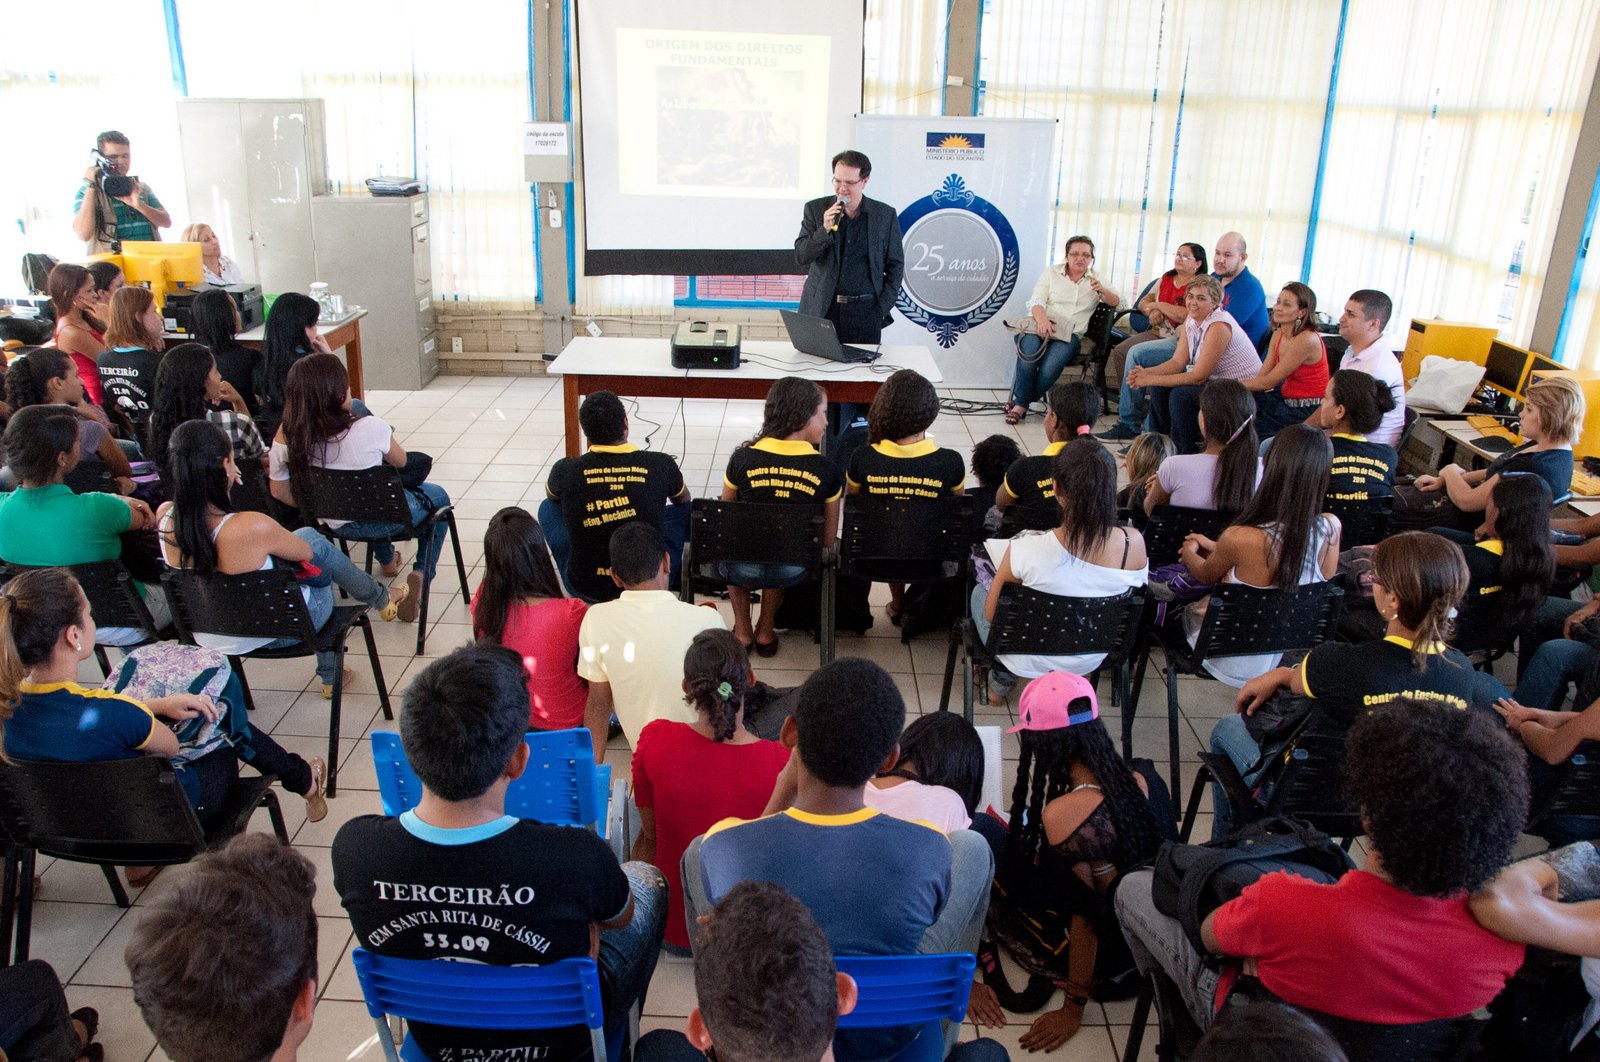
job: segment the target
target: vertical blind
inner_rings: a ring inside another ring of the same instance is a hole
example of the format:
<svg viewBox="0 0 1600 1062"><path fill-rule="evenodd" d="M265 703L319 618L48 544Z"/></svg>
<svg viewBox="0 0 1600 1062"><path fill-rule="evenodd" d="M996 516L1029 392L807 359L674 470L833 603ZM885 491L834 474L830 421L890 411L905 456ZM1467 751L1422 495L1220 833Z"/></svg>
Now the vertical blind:
<svg viewBox="0 0 1600 1062"><path fill-rule="evenodd" d="M1221 232L1237 228L1249 241L1249 265L1269 291L1302 275L1342 8L1340 0L1136 0L1062 5L1043 0L989 0L983 20L984 114L1058 118L1056 204L1051 219L1053 256L1069 233L1086 232L1100 244L1098 272L1129 293L1167 269L1178 242L1195 240L1210 248ZM1598 7L1583 0L1425 0L1399 5L1381 0L1349 0L1310 275L1323 310L1335 316L1350 290L1378 286L1395 297L1397 321L1413 316L1494 322L1514 341L1530 334L1557 212L1596 56Z"/></svg>

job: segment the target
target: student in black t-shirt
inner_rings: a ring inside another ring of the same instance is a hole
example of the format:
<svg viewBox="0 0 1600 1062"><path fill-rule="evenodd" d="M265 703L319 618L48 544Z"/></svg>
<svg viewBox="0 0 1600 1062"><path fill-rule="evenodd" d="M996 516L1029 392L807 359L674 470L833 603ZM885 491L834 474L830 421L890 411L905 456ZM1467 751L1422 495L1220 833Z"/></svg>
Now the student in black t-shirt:
<svg viewBox="0 0 1600 1062"><path fill-rule="evenodd" d="M1099 390L1077 381L1053 386L1046 396L1047 408L1044 427L1048 443L1040 453L1019 459L1007 471L1005 479L996 495L995 505L1002 513L1015 503L1031 509L1060 510L1056 501L1053 469L1054 459L1067 443L1081 436L1089 435L1103 408Z"/></svg>
<svg viewBox="0 0 1600 1062"><path fill-rule="evenodd" d="M827 398L817 383L797 376L777 379L766 395L763 423L757 435L734 452L726 469L722 500L772 503L823 504L823 549L830 548L836 536L842 484L837 468L816 449L826 428ZM734 633L741 643L763 657L775 656L779 647L774 623L785 589L804 579L803 568L752 561L721 564L720 575L728 581L735 622ZM764 589L759 620L752 626L750 589Z"/></svg>
<svg viewBox="0 0 1600 1062"><path fill-rule="evenodd" d="M150 290L142 287L122 287L112 296L105 334L105 348L96 358L105 395L105 407L119 409L142 434L149 419L154 399L155 376L163 356L162 319Z"/></svg>
<svg viewBox="0 0 1600 1062"><path fill-rule="evenodd" d="M998 514L994 513L994 521L990 520L991 511L994 510L998 492L1010 467L1023 456L1015 436L995 434L984 438L973 446L970 462L971 471L978 484L966 491L977 499L978 511L983 517L986 529L992 531L991 522L998 527Z"/></svg>
<svg viewBox="0 0 1600 1062"><path fill-rule="evenodd" d="M579 422L591 448L581 456L563 458L554 465L546 484L547 500L540 505L538 519L559 571L572 593L591 603L615 600L621 591L610 576L609 545L612 532L628 520L641 519L663 532L671 560L673 586L688 528L690 494L677 463L666 453L642 449L628 442L629 423L622 400L610 390L587 395L579 410Z"/></svg>
<svg viewBox="0 0 1600 1062"><path fill-rule="evenodd" d="M253 416L259 411L254 382L258 352L242 345L235 338L242 328L237 303L229 292L219 289L210 289L195 296L192 306L192 329L195 340L206 345L211 351L222 379L231 386Z"/></svg>
<svg viewBox="0 0 1600 1062"><path fill-rule="evenodd" d="M1367 433L1377 429L1385 413L1393 409L1395 404L1390 386L1359 370L1339 370L1331 376L1315 422L1329 432L1334 454L1326 499L1329 503L1365 501L1390 496L1399 456L1394 447L1367 439Z"/></svg>
<svg viewBox="0 0 1600 1062"><path fill-rule="evenodd" d="M1497 477L1522 471L1536 475L1545 481L1555 502L1569 497L1574 463L1572 448L1579 436L1585 416L1585 399L1581 389L1568 372L1543 377L1528 386L1518 429L1525 442L1520 446L1497 457L1486 469L1468 472L1453 464L1445 466L1436 476L1419 476L1414 483L1418 490L1427 493L1445 490L1455 510L1462 514L1483 512ZM1456 514L1446 509L1438 524L1453 525Z"/></svg>
<svg viewBox="0 0 1600 1062"><path fill-rule="evenodd" d="M846 478L847 493L866 497L930 501L963 493L966 475L965 463L958 451L940 447L926 434L939 413L939 399L932 384L913 370L899 370L881 387L868 411L869 445L854 451ZM904 582L889 582L891 600L886 610L892 622L899 625L905 590ZM906 534L918 534L918 528L906 527Z"/></svg>
<svg viewBox="0 0 1600 1062"><path fill-rule="evenodd" d="M404 752L425 789L419 805L395 819L372 814L351 819L338 833L331 848L335 888L363 946L379 954L503 966L542 965L577 956L597 959L608 1039L627 1025L629 1009L644 995L659 954L667 905L667 884L658 869L635 861L620 867L607 844L590 831L514 818L505 813L506 788L527 770L534 770L523 737L529 719L529 698L520 656L504 647L480 645L460 649L425 668L405 693L400 725ZM410 1032L427 1057L589 1059L589 1038L582 1029L508 1032L458 1029L412 1022Z"/></svg>
<svg viewBox="0 0 1600 1062"><path fill-rule="evenodd" d="M1402 698L1465 710L1492 711L1495 701L1506 696L1505 688L1491 675L1474 670L1464 654L1448 647L1453 625L1451 615L1467 591L1469 571L1457 544L1426 532L1405 532L1379 542L1373 553L1373 593L1377 610L1387 623L1385 637L1358 643L1327 641L1311 650L1298 668L1280 666L1245 684L1235 700L1238 714L1220 719L1210 735L1211 750L1229 757L1249 782L1258 766L1261 751L1244 720L1281 689L1309 698L1326 719L1347 726L1377 707ZM1213 787L1216 818L1213 836L1221 836L1229 830L1228 803L1219 785Z"/></svg>

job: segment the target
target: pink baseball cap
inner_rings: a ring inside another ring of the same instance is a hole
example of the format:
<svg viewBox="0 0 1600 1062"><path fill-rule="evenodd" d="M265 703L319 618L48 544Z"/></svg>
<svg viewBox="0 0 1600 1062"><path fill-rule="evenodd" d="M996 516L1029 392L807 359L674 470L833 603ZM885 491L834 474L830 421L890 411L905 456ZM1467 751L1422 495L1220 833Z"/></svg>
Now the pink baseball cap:
<svg viewBox="0 0 1600 1062"><path fill-rule="evenodd" d="M1088 722L1100 718L1094 687L1083 676L1063 671L1052 671L1031 681L1022 693L1019 702L1019 723L1006 731L1011 734L1024 730L1047 731Z"/></svg>

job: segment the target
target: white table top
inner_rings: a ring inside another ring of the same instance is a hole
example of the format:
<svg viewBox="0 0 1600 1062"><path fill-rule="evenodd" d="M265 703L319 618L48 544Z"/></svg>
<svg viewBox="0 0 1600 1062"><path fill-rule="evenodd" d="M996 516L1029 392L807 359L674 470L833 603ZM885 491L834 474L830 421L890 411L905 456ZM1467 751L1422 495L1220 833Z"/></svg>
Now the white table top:
<svg viewBox="0 0 1600 1062"><path fill-rule="evenodd" d="M363 318L369 314L365 308L357 307L347 311L344 316L330 322L319 321L317 325L318 334L325 336L355 320ZM247 342L263 342L265 334L265 325L261 324L238 334L235 339ZM163 337L170 342L192 340L194 336L177 333L165 332Z"/></svg>
<svg viewBox="0 0 1600 1062"><path fill-rule="evenodd" d="M1508 451L1495 451L1482 448L1478 442L1486 436L1465 420L1432 420L1431 424L1453 442L1463 446L1479 457L1491 462Z"/></svg>
<svg viewBox="0 0 1600 1062"><path fill-rule="evenodd" d="M365 308L355 307L347 311L344 316L332 321L319 321L317 325L318 334L324 336L348 324L352 321L364 318L369 313ZM265 325L261 324L239 334L236 338L243 341L264 341Z"/></svg>
<svg viewBox="0 0 1600 1062"><path fill-rule="evenodd" d="M551 375L617 375L647 377L776 379L791 375L820 380L863 381L881 380L900 368L912 369L936 384L944 379L927 348L919 345L883 345L881 358L870 364L838 363L798 352L788 342L747 340L741 343L741 363L737 370L682 369L671 366L669 337L594 337L583 335L575 337L545 369Z"/></svg>
<svg viewBox="0 0 1600 1062"><path fill-rule="evenodd" d="M1587 517L1600 514L1600 497L1585 497L1574 495L1565 503L1582 516Z"/></svg>

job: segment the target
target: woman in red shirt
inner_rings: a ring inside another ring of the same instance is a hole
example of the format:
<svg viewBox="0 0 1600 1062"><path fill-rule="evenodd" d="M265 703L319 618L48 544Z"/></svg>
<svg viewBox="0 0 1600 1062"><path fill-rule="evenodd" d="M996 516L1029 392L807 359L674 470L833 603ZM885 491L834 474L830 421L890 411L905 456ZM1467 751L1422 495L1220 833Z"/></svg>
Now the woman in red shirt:
<svg viewBox="0 0 1600 1062"><path fill-rule="evenodd" d="M777 742L758 739L743 727L745 693L755 684L746 653L732 633L720 628L699 633L685 655L683 688L686 701L696 707L699 719L693 724L658 719L647 724L640 733L632 756L633 794L642 824L632 854L635 860L654 863L667 878L670 902L664 939L670 948L687 950L690 944L682 897L680 861L691 840L725 818L753 819L763 814L790 751Z"/></svg>
<svg viewBox="0 0 1600 1062"><path fill-rule="evenodd" d="M1149 322L1146 329L1128 337L1112 350L1105 371L1105 382L1114 389L1126 375L1126 359L1131 348L1146 342L1164 340L1174 343L1177 330L1187 316L1185 296L1189 280L1208 271L1206 249L1197 243L1187 242L1179 245L1175 255L1173 268L1162 274L1156 287L1146 292L1138 301L1137 312L1145 315Z"/></svg>
<svg viewBox="0 0 1600 1062"><path fill-rule="evenodd" d="M1302 423L1320 406L1330 375L1325 346L1315 326L1316 296L1309 286L1291 281L1283 287L1271 311L1271 338L1260 371L1254 378L1243 380L1244 386L1254 394L1257 407L1257 434L1266 440L1291 424Z"/></svg>
<svg viewBox="0 0 1600 1062"><path fill-rule="evenodd" d="M537 520L525 510L515 506L502 509L491 519L484 539L485 577L472 603L473 634L511 648L522 656L530 697L530 729L553 730L583 727L588 684L577 675L578 634L587 606L580 600L565 596Z"/></svg>
<svg viewBox="0 0 1600 1062"><path fill-rule="evenodd" d="M52 268L47 279L47 290L56 315L54 338L55 345L70 355L82 380L85 394L89 401L98 407L104 404L104 395L97 360L104 348L104 324L91 313L96 307L93 278L85 267L70 263L61 263Z"/></svg>

